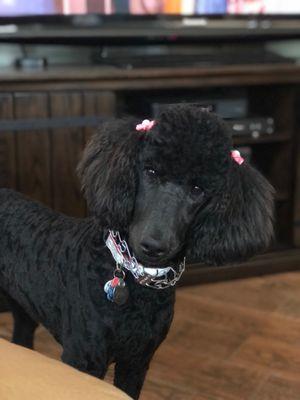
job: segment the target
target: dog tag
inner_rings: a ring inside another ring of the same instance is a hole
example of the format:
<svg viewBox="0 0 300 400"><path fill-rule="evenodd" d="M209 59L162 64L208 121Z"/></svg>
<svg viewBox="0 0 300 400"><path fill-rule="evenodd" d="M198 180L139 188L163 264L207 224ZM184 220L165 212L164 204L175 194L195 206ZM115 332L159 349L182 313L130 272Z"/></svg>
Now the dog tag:
<svg viewBox="0 0 300 400"><path fill-rule="evenodd" d="M104 287L104 290L107 295L107 299L110 301L114 302L119 305L122 305L126 303L128 299L129 295L128 289L126 286L124 279L117 277L112 278L114 279L107 281Z"/></svg>

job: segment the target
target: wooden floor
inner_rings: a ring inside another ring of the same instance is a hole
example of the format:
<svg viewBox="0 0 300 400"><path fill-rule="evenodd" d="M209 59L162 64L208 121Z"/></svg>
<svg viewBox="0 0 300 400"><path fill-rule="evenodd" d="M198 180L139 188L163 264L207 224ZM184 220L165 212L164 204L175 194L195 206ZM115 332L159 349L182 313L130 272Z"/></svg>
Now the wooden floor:
<svg viewBox="0 0 300 400"><path fill-rule="evenodd" d="M157 352L148 375L141 398L143 400L293 400L300 400L300 271L285 274L185 288L178 290L175 321L167 339ZM59 358L60 348L49 336L45 330L39 328L36 343L36 349L52 357ZM11 321L10 314L0 314L0 336L9 339L11 332ZM111 371L107 378L111 379Z"/></svg>

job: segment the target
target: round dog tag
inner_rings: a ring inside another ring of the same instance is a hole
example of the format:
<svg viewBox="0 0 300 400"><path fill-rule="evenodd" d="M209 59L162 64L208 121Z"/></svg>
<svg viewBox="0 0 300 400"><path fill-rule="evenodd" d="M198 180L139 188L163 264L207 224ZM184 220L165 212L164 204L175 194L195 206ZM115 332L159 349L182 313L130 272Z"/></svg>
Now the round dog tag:
<svg viewBox="0 0 300 400"><path fill-rule="evenodd" d="M104 287L104 290L107 295L107 299L110 301L114 302L119 305L122 305L126 303L128 299L129 295L128 289L123 278L115 277L107 282L106 283Z"/></svg>
<svg viewBox="0 0 300 400"><path fill-rule="evenodd" d="M125 304L127 301L129 296L129 292L124 280L121 278L119 278L119 283L115 288L113 296L113 300L116 304L121 305Z"/></svg>

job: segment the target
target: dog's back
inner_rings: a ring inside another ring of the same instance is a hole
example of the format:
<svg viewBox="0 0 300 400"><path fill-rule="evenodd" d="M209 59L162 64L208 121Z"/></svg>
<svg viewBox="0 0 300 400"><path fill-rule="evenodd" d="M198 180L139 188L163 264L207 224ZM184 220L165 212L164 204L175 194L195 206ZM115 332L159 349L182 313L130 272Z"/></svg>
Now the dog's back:
<svg viewBox="0 0 300 400"><path fill-rule="evenodd" d="M77 220L57 213L40 204L29 199L17 192L7 189L0 189L0 287L7 295L20 304L33 320L44 323L48 328L60 326L60 307L62 303L61 298L64 292L67 274L65 270L70 263L65 262L71 250L72 241L71 236L77 225Z"/></svg>

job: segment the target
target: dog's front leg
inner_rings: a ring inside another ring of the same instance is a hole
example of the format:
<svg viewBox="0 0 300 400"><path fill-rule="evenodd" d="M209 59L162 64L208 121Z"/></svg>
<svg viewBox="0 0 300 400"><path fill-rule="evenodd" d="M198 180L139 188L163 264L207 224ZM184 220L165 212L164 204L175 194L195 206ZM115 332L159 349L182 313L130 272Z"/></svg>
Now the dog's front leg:
<svg viewBox="0 0 300 400"><path fill-rule="evenodd" d="M10 298L9 297L9 302L13 316L14 320L14 325L12 341L13 343L32 349L33 347L34 337L34 333L38 325L25 311L17 302Z"/></svg>
<svg viewBox="0 0 300 400"><path fill-rule="evenodd" d="M104 353L100 355L95 351L91 352L82 351L81 349L77 348L76 350L72 349L67 349L65 347L62 356L62 361L67 364L81 371L89 374L101 379L103 379L106 373L108 368L107 355Z"/></svg>
<svg viewBox="0 0 300 400"><path fill-rule="evenodd" d="M116 362L114 382L115 386L122 390L135 400L138 399L144 382L146 374L150 364L151 358L146 360L136 359L132 360L128 362Z"/></svg>

